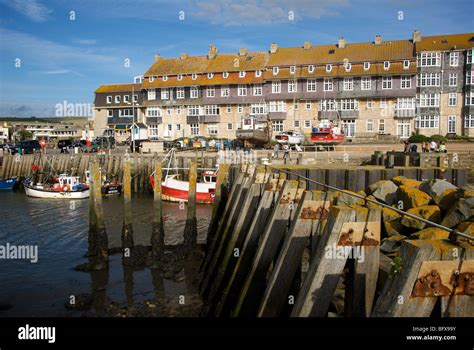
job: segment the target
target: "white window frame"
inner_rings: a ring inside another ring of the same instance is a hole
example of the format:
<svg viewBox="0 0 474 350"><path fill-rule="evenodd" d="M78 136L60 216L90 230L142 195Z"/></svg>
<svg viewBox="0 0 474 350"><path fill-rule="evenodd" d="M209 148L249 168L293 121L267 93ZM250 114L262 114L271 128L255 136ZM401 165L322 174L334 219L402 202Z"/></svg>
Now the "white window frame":
<svg viewBox="0 0 474 350"><path fill-rule="evenodd" d="M223 72L222 74L224 79L227 79L229 76L229 72Z"/></svg>
<svg viewBox="0 0 474 350"><path fill-rule="evenodd" d="M306 101L305 104L305 109L307 110L311 110L312 108L312 102L310 101Z"/></svg>
<svg viewBox="0 0 474 350"><path fill-rule="evenodd" d="M450 52L449 57L449 66L452 67L458 67L459 65L459 52Z"/></svg>
<svg viewBox="0 0 474 350"><path fill-rule="evenodd" d="M107 112L107 116L108 118L112 118L114 116L113 113L113 109L108 109Z"/></svg>
<svg viewBox="0 0 474 350"><path fill-rule="evenodd" d="M244 78L246 76L246 72L244 71L239 71L239 78Z"/></svg>
<svg viewBox="0 0 474 350"><path fill-rule="evenodd" d="M130 96L128 95L124 95L123 98L124 103L129 103L130 101Z"/></svg>
<svg viewBox="0 0 474 350"><path fill-rule="evenodd" d="M204 114L207 115L219 115L220 113L220 109L218 105L205 105L204 108Z"/></svg>
<svg viewBox="0 0 474 350"><path fill-rule="evenodd" d="M452 87L456 87L458 84L458 74L456 73L450 73L449 76L449 86Z"/></svg>
<svg viewBox="0 0 474 350"><path fill-rule="evenodd" d="M465 115L464 118L464 127L470 129L470 128L474 128L474 115Z"/></svg>
<svg viewBox="0 0 474 350"><path fill-rule="evenodd" d="M389 70L390 68L390 61L384 61L383 66L384 70Z"/></svg>
<svg viewBox="0 0 474 350"><path fill-rule="evenodd" d="M227 125L226 129L229 130L233 130L233 123L227 123Z"/></svg>
<svg viewBox="0 0 474 350"><path fill-rule="evenodd" d="M296 72L296 66L290 66L290 74L294 75Z"/></svg>
<svg viewBox="0 0 474 350"><path fill-rule="evenodd" d="M364 62L364 70L366 71L370 69L370 62Z"/></svg>
<svg viewBox="0 0 474 350"><path fill-rule="evenodd" d="M447 125L447 133L450 134L455 134L456 132L456 126L457 120L456 115L450 115L448 116Z"/></svg>
<svg viewBox="0 0 474 350"><path fill-rule="evenodd" d="M192 80L196 80L197 78L197 74L193 73L192 76Z"/></svg>
<svg viewBox="0 0 474 350"><path fill-rule="evenodd" d="M353 91L354 89L354 81L352 77L350 78L344 78L343 83L343 90L346 91Z"/></svg>
<svg viewBox="0 0 474 350"><path fill-rule="evenodd" d="M440 67L441 65L441 52L423 52L417 56L417 66L420 67L432 67L436 66Z"/></svg>
<svg viewBox="0 0 474 350"><path fill-rule="evenodd" d="M466 85L474 85L474 71L470 70L469 69L466 73Z"/></svg>
<svg viewBox="0 0 474 350"><path fill-rule="evenodd" d="M297 82L294 80L288 80L287 85L288 94L289 93L293 93L297 92Z"/></svg>
<svg viewBox="0 0 474 350"><path fill-rule="evenodd" d="M180 81L182 80L183 76L182 74L178 74L177 76L177 80Z"/></svg>
<svg viewBox="0 0 474 350"><path fill-rule="evenodd" d="M120 103L121 101L121 96L119 95L115 95L115 99L114 102L116 103Z"/></svg>
<svg viewBox="0 0 474 350"><path fill-rule="evenodd" d="M210 79L212 79L214 75L212 72L208 72L207 74L207 78Z"/></svg>
<svg viewBox="0 0 474 350"><path fill-rule="evenodd" d="M373 99L367 99L366 104L367 109L373 109L375 104L374 103Z"/></svg>
<svg viewBox="0 0 474 350"><path fill-rule="evenodd" d="M244 106L242 104L238 104L237 107L237 112L239 113L243 113L244 111Z"/></svg>
<svg viewBox="0 0 474 350"><path fill-rule="evenodd" d="M366 90L371 90L371 84L372 80L371 77L362 77L361 80L361 90L368 91Z"/></svg>
<svg viewBox="0 0 474 350"><path fill-rule="evenodd" d="M366 122L366 132L374 132L374 120L372 119L367 119ZM369 127L370 125L370 129Z"/></svg>
<svg viewBox="0 0 474 350"><path fill-rule="evenodd" d="M332 70L332 64L326 64L325 68L327 73L330 73Z"/></svg>
<svg viewBox="0 0 474 350"><path fill-rule="evenodd" d="M352 64L348 62L346 63L345 63L344 67L346 72L350 72L352 67Z"/></svg>
<svg viewBox="0 0 474 350"><path fill-rule="evenodd" d="M138 101L138 96L139 95L135 94L133 96L133 103L137 103Z"/></svg>
<svg viewBox="0 0 474 350"><path fill-rule="evenodd" d="M429 93L425 94L421 94L418 96L419 102L418 102L420 107L424 108L425 107L439 107L440 105L440 94L436 93Z"/></svg>
<svg viewBox="0 0 474 350"><path fill-rule="evenodd" d="M272 93L276 94L277 93L281 93L281 81L272 81Z"/></svg>
<svg viewBox="0 0 474 350"><path fill-rule="evenodd" d="M163 81L167 81L168 80L168 76L167 75L163 75L162 78Z"/></svg>
<svg viewBox="0 0 474 350"><path fill-rule="evenodd" d="M161 92L160 96L161 94L161 99L164 100L168 100L170 97L170 89L168 88L161 88L161 89L160 93Z"/></svg>
<svg viewBox="0 0 474 350"><path fill-rule="evenodd" d="M215 97L215 87L213 86L208 86L206 89L206 97L211 98Z"/></svg>
<svg viewBox="0 0 474 350"><path fill-rule="evenodd" d="M253 95L256 96L262 96L263 94L263 88L262 84L254 84L253 87Z"/></svg>
<svg viewBox="0 0 474 350"><path fill-rule="evenodd" d="M316 92L317 90L317 80L315 79L308 79L306 83L306 88L307 92Z"/></svg>
<svg viewBox="0 0 474 350"><path fill-rule="evenodd" d="M178 87L176 90L176 98L179 99L184 99L185 97L185 88L183 87Z"/></svg>
<svg viewBox="0 0 474 350"><path fill-rule="evenodd" d="M195 86L194 86L190 88L190 97L191 99L195 99L199 98L199 88Z"/></svg>
<svg viewBox="0 0 474 350"><path fill-rule="evenodd" d="M304 128L311 128L311 121L309 120L304 120Z"/></svg>
<svg viewBox="0 0 474 350"><path fill-rule="evenodd" d="M157 106L150 106L146 108L146 116L149 117L160 117L161 115L161 108Z"/></svg>
<svg viewBox="0 0 474 350"><path fill-rule="evenodd" d="M239 84L238 87L238 96L247 96L247 86L243 84Z"/></svg>
<svg viewBox="0 0 474 350"><path fill-rule="evenodd" d="M147 99L150 100L156 100L156 90L154 89L150 90L148 90L147 95Z"/></svg>
<svg viewBox="0 0 474 350"><path fill-rule="evenodd" d="M298 120L294 120L293 122L293 126L295 129L299 129L300 127L300 121Z"/></svg>
<svg viewBox="0 0 474 350"><path fill-rule="evenodd" d="M471 64L472 62L472 58L474 49L471 48L466 51L466 64Z"/></svg>
<svg viewBox="0 0 474 350"><path fill-rule="evenodd" d="M107 104L111 104L112 102L112 96L107 96L106 98L106 102Z"/></svg>
<svg viewBox="0 0 474 350"><path fill-rule="evenodd" d="M324 81L323 91L333 91L334 89L334 82L332 78L325 78Z"/></svg>
<svg viewBox="0 0 474 350"><path fill-rule="evenodd" d="M416 128L419 129L434 129L439 128L439 115L418 115L416 119Z"/></svg>
<svg viewBox="0 0 474 350"><path fill-rule="evenodd" d="M262 73L262 71L260 70L256 70L255 73L255 77L261 77Z"/></svg>
<svg viewBox="0 0 474 350"><path fill-rule="evenodd" d="M410 60L403 60L403 68L406 70L410 68Z"/></svg>
<svg viewBox="0 0 474 350"><path fill-rule="evenodd" d="M227 85L222 85L221 88L221 97L229 97L230 95L230 87Z"/></svg>
<svg viewBox="0 0 474 350"><path fill-rule="evenodd" d="M422 73L418 75L417 80L418 83L417 86L422 87L439 87L441 83L441 73L435 73L437 72L433 73Z"/></svg>
<svg viewBox="0 0 474 350"><path fill-rule="evenodd" d="M194 123L190 124L190 131L192 136L196 136L199 135L200 131L199 130L199 124L197 123Z"/></svg>
<svg viewBox="0 0 474 350"><path fill-rule="evenodd" d="M312 74L313 73L315 69L314 65L309 65L308 68L308 73Z"/></svg>
<svg viewBox="0 0 474 350"><path fill-rule="evenodd" d="M278 75L279 71L279 67L272 67L272 71L273 75Z"/></svg>
<svg viewBox="0 0 474 350"><path fill-rule="evenodd" d="M282 120L274 120L276 121L272 121L272 130L275 132L282 132L284 127L283 122Z"/></svg>
<svg viewBox="0 0 474 350"><path fill-rule="evenodd" d="M285 112L286 110L286 105L285 101L279 100L277 101L269 101L268 106L268 111L271 112Z"/></svg>
<svg viewBox="0 0 474 350"><path fill-rule="evenodd" d="M387 103L387 99L385 98L380 98L379 105L380 103L380 109L386 109L388 107Z"/></svg>
<svg viewBox="0 0 474 350"><path fill-rule="evenodd" d="M466 92L465 97L465 105L468 106L474 106L474 93Z"/></svg>
<svg viewBox="0 0 474 350"><path fill-rule="evenodd" d="M401 76L400 81L400 88L403 89L410 89L411 87L412 80L411 76Z"/></svg>
<svg viewBox="0 0 474 350"><path fill-rule="evenodd" d="M232 106L231 105L227 105L226 108L226 113L231 113L232 111Z"/></svg>
<svg viewBox="0 0 474 350"><path fill-rule="evenodd" d="M392 89L393 85L393 80L391 76L387 77L382 77L382 89L384 90L388 90Z"/></svg>
<svg viewBox="0 0 474 350"><path fill-rule="evenodd" d="M457 93L449 93L448 96L448 106L453 107L457 106Z"/></svg>

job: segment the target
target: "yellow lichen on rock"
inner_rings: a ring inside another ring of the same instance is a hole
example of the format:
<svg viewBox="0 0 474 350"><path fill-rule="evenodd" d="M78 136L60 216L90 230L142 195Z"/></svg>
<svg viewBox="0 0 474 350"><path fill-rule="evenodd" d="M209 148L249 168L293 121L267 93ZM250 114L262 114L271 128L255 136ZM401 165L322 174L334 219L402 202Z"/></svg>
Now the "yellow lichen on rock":
<svg viewBox="0 0 474 350"><path fill-rule="evenodd" d="M433 205L428 206L424 206L410 209L406 212L408 213L422 218L437 223L441 220L441 216L440 207ZM407 227L413 228L421 230L427 226L427 224L421 221L411 217L405 215L402 220L402 224Z"/></svg>
<svg viewBox="0 0 474 350"><path fill-rule="evenodd" d="M403 201L404 208L405 210L409 209L428 205L431 201L431 197L426 193L415 188L404 185L401 185L398 190L399 199Z"/></svg>
<svg viewBox="0 0 474 350"><path fill-rule="evenodd" d="M421 184L423 182L412 179L407 178L403 176L397 176L391 179L397 186L401 186L402 185L414 188L418 188Z"/></svg>
<svg viewBox="0 0 474 350"><path fill-rule="evenodd" d="M416 238L425 240L428 239L448 239L449 235L448 231L433 227L429 227L415 233L410 237L416 237Z"/></svg>

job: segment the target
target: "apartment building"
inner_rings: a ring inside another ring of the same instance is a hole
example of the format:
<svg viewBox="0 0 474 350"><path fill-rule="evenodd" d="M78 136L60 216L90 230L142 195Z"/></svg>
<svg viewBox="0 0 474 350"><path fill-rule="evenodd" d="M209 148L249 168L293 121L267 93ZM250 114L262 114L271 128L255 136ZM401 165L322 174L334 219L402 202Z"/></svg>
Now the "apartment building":
<svg viewBox="0 0 474 350"><path fill-rule="evenodd" d="M196 135L214 137L235 138L235 131L243 122L261 124L270 122L274 131L297 130L307 133L322 119L329 119L343 126L348 138L376 138L383 140L386 134L406 139L414 132L425 134L474 135L474 104L472 64L472 49L474 45L474 33L424 37L416 30L410 40L384 40L378 34L371 43L348 43L341 37L338 42L331 45L316 45L306 42L300 47L280 47L273 42L267 52L249 52L243 48L234 54L221 54L212 44L206 56L191 56L185 53L176 58L164 58L158 55L139 83L100 86L96 91L94 112L95 132L99 135L106 127L112 127L125 136L136 122L146 126L149 138L171 139Z"/></svg>

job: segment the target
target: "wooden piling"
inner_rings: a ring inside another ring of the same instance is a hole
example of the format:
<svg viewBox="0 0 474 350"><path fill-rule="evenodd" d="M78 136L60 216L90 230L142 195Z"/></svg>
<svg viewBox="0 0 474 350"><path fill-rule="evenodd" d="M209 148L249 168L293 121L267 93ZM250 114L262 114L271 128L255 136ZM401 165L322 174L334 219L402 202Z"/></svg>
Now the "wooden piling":
<svg viewBox="0 0 474 350"><path fill-rule="evenodd" d="M131 257L133 247L134 247L133 229L132 224L132 216L131 193L131 165L129 161L124 163L124 173L123 190L124 206L123 223L121 235L121 239L122 251L124 255L125 259L123 260L125 263L129 262L129 258Z"/></svg>
<svg viewBox="0 0 474 350"><path fill-rule="evenodd" d="M91 202L92 207L91 210L90 225L88 241L89 246L88 251L90 267L95 270L99 270L107 268L108 262L108 239L105 227L102 204L101 187L101 177L99 165L97 162L93 162L90 167L92 176L90 195L92 195Z"/></svg>
<svg viewBox="0 0 474 350"><path fill-rule="evenodd" d="M197 165L196 161L192 161L189 171L189 187L188 194L187 211L186 222L184 232L184 241L183 246L185 253L188 253L197 247L197 230L196 207L196 197L197 175Z"/></svg>
<svg viewBox="0 0 474 350"><path fill-rule="evenodd" d="M292 227L287 238L286 238L280 254L274 266L258 312L258 317L275 317L280 315L285 306L289 303L290 291L293 282L297 276L297 274L301 267L303 252L307 245L311 233L316 231L321 219L327 218L328 210L328 202L321 199L321 191L306 191L302 199L303 203L298 209L295 216L295 223ZM292 299L296 298L295 294Z"/></svg>
<svg viewBox="0 0 474 350"><path fill-rule="evenodd" d="M338 242L345 223L353 223L355 216L355 210L348 207L333 206L329 214L329 217L319 244L319 248L315 253L315 257L311 263L300 291L296 299L291 315L293 317L326 317L327 313L333 294L345 265L348 256L337 256L332 253ZM329 251L331 254L325 254Z"/></svg>
<svg viewBox="0 0 474 350"><path fill-rule="evenodd" d="M161 186L162 182L162 168L160 160L155 160L154 181L154 185L153 189L154 195L154 200L152 232L151 240L152 262L152 267L157 267L160 260L161 260L164 247L165 244L164 239L165 235L162 214L162 190Z"/></svg>
<svg viewBox="0 0 474 350"><path fill-rule="evenodd" d="M265 289L265 281L268 270L274 258L281 241L287 230L287 226L298 206L303 190L299 191L300 185L297 180L289 180L285 185L281 195L261 239L256 255L252 263L252 267L247 276L241 291L236 305L232 313L232 317L252 317L257 314L258 308Z"/></svg>

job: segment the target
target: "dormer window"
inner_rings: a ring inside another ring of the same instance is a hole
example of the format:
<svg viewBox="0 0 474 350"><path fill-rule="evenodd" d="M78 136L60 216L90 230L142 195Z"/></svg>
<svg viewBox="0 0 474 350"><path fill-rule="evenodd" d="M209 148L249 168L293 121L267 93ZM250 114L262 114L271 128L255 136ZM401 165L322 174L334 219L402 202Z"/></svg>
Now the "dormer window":
<svg viewBox="0 0 474 350"><path fill-rule="evenodd" d="M314 71L314 65L309 65L308 67L308 71L309 73L313 73Z"/></svg>
<svg viewBox="0 0 474 350"><path fill-rule="evenodd" d="M129 95L124 95L124 103L129 103Z"/></svg>
<svg viewBox="0 0 474 350"><path fill-rule="evenodd" d="M181 81L183 77L182 74L178 74L177 79L179 81Z"/></svg>
<svg viewBox="0 0 474 350"><path fill-rule="evenodd" d="M388 61L384 61L384 70L388 70L390 67L390 62Z"/></svg>
<svg viewBox="0 0 474 350"><path fill-rule="evenodd" d="M168 76L167 75L163 75L162 79L163 81L167 81L168 80Z"/></svg>
<svg viewBox="0 0 474 350"><path fill-rule="evenodd" d="M351 71L351 67L352 67L351 63L346 63L345 66L345 70L346 72L350 72Z"/></svg>
<svg viewBox="0 0 474 350"><path fill-rule="evenodd" d="M296 70L296 67L294 66L290 66L290 74L295 74Z"/></svg>
<svg viewBox="0 0 474 350"><path fill-rule="evenodd" d="M225 79L229 77L229 73L227 72L223 72L222 75L223 73L223 78L225 78Z"/></svg>
<svg viewBox="0 0 474 350"><path fill-rule="evenodd" d="M197 75L196 74L192 74L192 80L196 80L197 79Z"/></svg>
<svg viewBox="0 0 474 350"><path fill-rule="evenodd" d="M409 69L410 65L410 61L408 60L404 60L403 63L403 68L405 69Z"/></svg>
<svg viewBox="0 0 474 350"><path fill-rule="evenodd" d="M154 81L154 77L152 75L151 77L150 75L149 80L150 83Z"/></svg>
<svg viewBox="0 0 474 350"><path fill-rule="evenodd" d="M106 104L111 104L112 102L112 96L107 96L106 102L108 103Z"/></svg>
<svg viewBox="0 0 474 350"><path fill-rule="evenodd" d="M328 73L332 71L332 65L330 64L326 64L326 72L328 72Z"/></svg>
<svg viewBox="0 0 474 350"><path fill-rule="evenodd" d="M255 73L255 77L261 77L261 72L262 74L261 70L256 70Z"/></svg>
<svg viewBox="0 0 474 350"><path fill-rule="evenodd" d="M120 95L116 95L115 98L115 103L120 103L121 100L121 96Z"/></svg>
<svg viewBox="0 0 474 350"><path fill-rule="evenodd" d="M211 72L207 74L208 79L212 79L214 74Z"/></svg>
<svg viewBox="0 0 474 350"><path fill-rule="evenodd" d="M364 70L366 71L370 69L370 62L364 62Z"/></svg>
<svg viewBox="0 0 474 350"><path fill-rule="evenodd" d="M246 72L244 71L239 71L239 78L244 78L246 74Z"/></svg>
<svg viewBox="0 0 474 350"><path fill-rule="evenodd" d="M277 67L273 67L272 69L273 75L278 75L279 71L279 68Z"/></svg>

